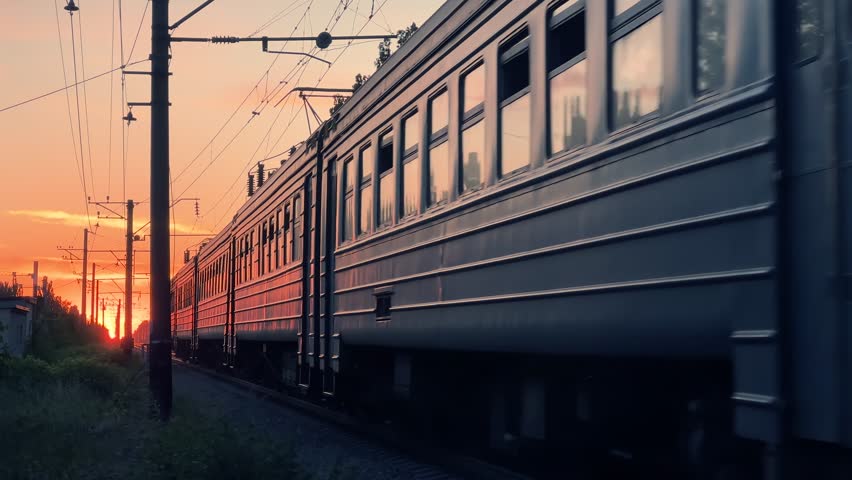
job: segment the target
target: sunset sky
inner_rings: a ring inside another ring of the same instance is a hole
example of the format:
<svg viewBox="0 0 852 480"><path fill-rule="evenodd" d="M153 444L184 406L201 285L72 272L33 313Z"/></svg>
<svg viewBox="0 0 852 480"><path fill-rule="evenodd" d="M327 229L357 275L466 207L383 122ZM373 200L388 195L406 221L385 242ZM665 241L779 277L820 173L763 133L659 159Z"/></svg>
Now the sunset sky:
<svg viewBox="0 0 852 480"><path fill-rule="evenodd" d="M87 209L85 199L144 202L149 197L149 111L142 106L132 109L137 120L129 128L120 120L128 111L122 100L121 75L115 72L78 87L79 99L74 88L0 113L0 133L4 178L0 203L0 281L9 282L14 271L29 295L33 259L40 261L40 276L48 276L61 296L80 305L82 262L66 260L56 247L83 248L83 229L91 225L98 234L90 238L90 249L124 251L124 220L100 218L110 212L91 204ZM283 79L290 86L316 86L351 87L355 73L373 73L378 41L369 41L343 49L345 42L337 42L319 56L335 62L331 68L321 62L300 62L300 57L263 54L259 42L232 45L174 44L171 68L171 159L174 199L200 197L198 218L193 201L180 202L174 210L176 234L203 234L218 231L245 200L245 174L259 159L282 152L308 135L305 115L296 96L274 108L289 88L270 95ZM68 86L74 83L76 62L78 80L106 72L122 64L119 33L122 29L125 64L147 58L150 50L150 5L144 0L123 0L121 23L118 17L118 0L77 0L80 11L73 16L75 48L72 53L71 24L64 0L5 1L0 35L0 110L64 86L63 59ZM218 0L174 32L178 36L316 35L328 27L333 35L380 34L423 23L444 0ZM136 259L134 327L148 318L148 254L140 252ZM97 265L102 292L118 292L123 286L123 269L110 253L89 256ZM149 77L128 74L126 78L126 101L149 101ZM178 237L173 245L174 269L181 268L184 252L203 237ZM172 22L194 8L202 0L173 0L170 4ZM107 326L111 331L115 321L115 304L122 294L108 294ZM135 228L147 224L149 204L143 203L135 211ZM311 43L273 44L274 50L310 50ZM317 98L312 105L325 119L331 102ZM150 68L146 62L127 68L138 71ZM148 241L136 242L138 250L148 250ZM123 136L127 153L125 170L122 152ZM82 130L78 132L78 99ZM260 116L252 116L252 111L262 107ZM121 206L110 206L123 214Z"/></svg>

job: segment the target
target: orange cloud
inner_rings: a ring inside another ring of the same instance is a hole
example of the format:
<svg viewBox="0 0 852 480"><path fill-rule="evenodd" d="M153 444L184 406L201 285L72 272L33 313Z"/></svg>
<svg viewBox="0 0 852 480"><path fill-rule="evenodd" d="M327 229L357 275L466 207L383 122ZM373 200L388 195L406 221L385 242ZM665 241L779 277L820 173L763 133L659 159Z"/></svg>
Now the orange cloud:
<svg viewBox="0 0 852 480"><path fill-rule="evenodd" d="M48 224L57 224L75 227L84 224L88 221L86 215L68 212L60 210L11 210L6 213L15 216L26 217L35 221ZM109 218L98 218L96 225L99 227L124 231L126 228L126 223L123 219ZM184 233L213 234L211 232L185 224L176 223L172 226L176 233ZM139 226L149 223L147 219L135 219Z"/></svg>

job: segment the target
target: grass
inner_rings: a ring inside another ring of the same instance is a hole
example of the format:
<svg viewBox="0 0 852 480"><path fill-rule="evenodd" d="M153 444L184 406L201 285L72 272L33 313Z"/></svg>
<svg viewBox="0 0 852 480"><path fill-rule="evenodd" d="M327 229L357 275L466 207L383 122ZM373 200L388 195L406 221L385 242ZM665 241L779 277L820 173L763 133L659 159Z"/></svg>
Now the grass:
<svg viewBox="0 0 852 480"><path fill-rule="evenodd" d="M176 402L172 421L165 425L154 418L147 386L147 373L140 362L127 360L120 353L98 346L66 348L53 352L49 360L33 357L20 359L0 358L0 479L99 479L103 478L140 479L305 479L311 478L299 465L292 449L257 432L232 425L222 419L209 417L180 401ZM333 478L346 477L337 467Z"/></svg>

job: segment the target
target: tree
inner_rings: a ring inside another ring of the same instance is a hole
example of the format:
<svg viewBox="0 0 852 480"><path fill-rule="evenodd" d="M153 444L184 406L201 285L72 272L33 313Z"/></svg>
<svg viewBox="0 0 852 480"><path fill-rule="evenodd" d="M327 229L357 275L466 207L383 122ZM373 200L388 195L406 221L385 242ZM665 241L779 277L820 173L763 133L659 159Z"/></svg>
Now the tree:
<svg viewBox="0 0 852 480"><path fill-rule="evenodd" d="M17 296L17 292L15 288L10 284L6 282L0 282L0 297L12 297Z"/></svg>
<svg viewBox="0 0 852 480"><path fill-rule="evenodd" d="M391 49L391 43L390 39L385 39L378 45L378 56L374 62L377 70L380 68L389 60L393 53ZM406 44L412 37L419 27L413 22L409 27L397 31L397 50ZM334 105L329 109L332 116L339 111L348 99L342 96L334 96ZM364 85L371 76L358 73L355 78L355 82L353 85L353 91L357 91L360 87Z"/></svg>

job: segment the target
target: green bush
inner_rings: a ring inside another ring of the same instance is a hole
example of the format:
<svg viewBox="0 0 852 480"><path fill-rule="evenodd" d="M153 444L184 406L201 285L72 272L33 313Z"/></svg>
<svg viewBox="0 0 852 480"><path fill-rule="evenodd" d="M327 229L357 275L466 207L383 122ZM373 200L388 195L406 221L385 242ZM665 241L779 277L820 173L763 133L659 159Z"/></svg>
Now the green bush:
<svg viewBox="0 0 852 480"><path fill-rule="evenodd" d="M124 384L125 374L118 366L104 362L94 357L85 357L79 356L62 360L53 366L54 375L57 381L67 384L79 384L89 388L95 393L104 397L109 397L122 388Z"/></svg>

